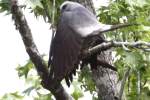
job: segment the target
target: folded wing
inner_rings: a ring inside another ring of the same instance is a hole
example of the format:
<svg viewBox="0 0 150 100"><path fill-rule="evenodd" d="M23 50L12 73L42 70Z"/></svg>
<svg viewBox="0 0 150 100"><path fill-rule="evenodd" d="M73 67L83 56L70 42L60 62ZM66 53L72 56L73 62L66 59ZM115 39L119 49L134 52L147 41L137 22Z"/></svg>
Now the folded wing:
<svg viewBox="0 0 150 100"><path fill-rule="evenodd" d="M81 37L78 35L70 28L66 25L58 25L56 34L52 42L52 44L50 53L49 66L51 66L50 71L50 77L51 79L56 81L60 81L64 78L65 78L67 82L69 78L70 79L72 78L72 74L75 70L77 66L74 65L77 63L78 63L78 57L81 49L82 41Z"/></svg>

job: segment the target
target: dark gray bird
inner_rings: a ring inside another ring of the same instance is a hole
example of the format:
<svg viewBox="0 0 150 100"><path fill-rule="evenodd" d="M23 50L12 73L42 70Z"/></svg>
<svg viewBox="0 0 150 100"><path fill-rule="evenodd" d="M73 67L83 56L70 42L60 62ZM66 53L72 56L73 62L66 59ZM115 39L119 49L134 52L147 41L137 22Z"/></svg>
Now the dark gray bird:
<svg viewBox="0 0 150 100"><path fill-rule="evenodd" d="M56 33L52 41L50 53L49 58L50 74L50 79L53 81L57 82L61 82L61 80L65 78L68 86L69 86L71 81L72 81L72 76L73 72L75 75L75 72L78 67L79 61L82 60L78 58L80 58L80 55L83 49L88 48L92 45L90 45L91 41L86 41L90 39L90 40L94 41L94 46L99 38L99 43L102 42L102 38L96 37L97 34L111 28L112 27L111 25L107 25L100 23L92 13L83 6L81 4L69 1L65 1L60 7L60 9L61 13L59 22L57 28ZM95 58L89 59L89 63L91 63L91 67L94 66L96 66L94 60L98 59L97 58L95 55Z"/></svg>

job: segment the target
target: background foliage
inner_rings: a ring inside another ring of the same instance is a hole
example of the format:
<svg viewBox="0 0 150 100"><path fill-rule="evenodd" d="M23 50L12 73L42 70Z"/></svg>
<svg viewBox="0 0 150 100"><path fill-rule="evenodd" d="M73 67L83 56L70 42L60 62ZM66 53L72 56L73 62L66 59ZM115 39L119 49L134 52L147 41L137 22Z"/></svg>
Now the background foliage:
<svg viewBox="0 0 150 100"><path fill-rule="evenodd" d="M124 41L130 41L128 42L137 41L141 41L150 42L150 0L111 0L109 6L104 6L100 7L97 11L97 16L99 19L99 21L108 24L131 23L138 23L142 25L138 26L135 26L117 30L112 32L107 33L106 36L108 40ZM119 80L124 79L126 70L130 70L128 75L128 79L126 80L125 89L124 93L127 100L149 100L150 96L150 52L149 54L150 48L144 49L137 49L123 46L122 48L114 48L113 50L114 60L114 64L118 69ZM53 100L53 96L40 85L40 80L35 71L34 66L29 59L25 65L20 65L15 69L18 71L18 75L20 79L25 80L26 84L28 88L20 93L17 91L13 93L8 93L1 97L2 100L22 100L27 97L31 95L34 100ZM53 5L53 0L26 0L25 5L19 5L25 9L30 9L30 13L34 13L36 17L42 16L46 22L50 23L52 22L55 26L58 20L59 14L59 7L63 0L56 0L56 4L55 9ZM93 100L97 99L95 84L93 82L90 69L86 67L82 73L79 71L73 82L74 92L73 90L72 96L77 100L79 98L84 96L84 91L89 91L93 97ZM10 0L0 0L0 12L6 11L6 14L10 14ZM53 10L55 10L55 18L54 16L55 21L54 22L52 20L53 14Z"/></svg>

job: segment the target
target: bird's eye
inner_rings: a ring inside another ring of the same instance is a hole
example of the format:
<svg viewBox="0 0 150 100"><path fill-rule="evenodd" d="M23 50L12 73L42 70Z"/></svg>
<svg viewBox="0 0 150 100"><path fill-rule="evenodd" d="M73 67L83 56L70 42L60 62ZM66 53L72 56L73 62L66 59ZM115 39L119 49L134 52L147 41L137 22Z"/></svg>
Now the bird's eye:
<svg viewBox="0 0 150 100"><path fill-rule="evenodd" d="M63 6L62 9L63 10L65 10L67 6L67 4Z"/></svg>

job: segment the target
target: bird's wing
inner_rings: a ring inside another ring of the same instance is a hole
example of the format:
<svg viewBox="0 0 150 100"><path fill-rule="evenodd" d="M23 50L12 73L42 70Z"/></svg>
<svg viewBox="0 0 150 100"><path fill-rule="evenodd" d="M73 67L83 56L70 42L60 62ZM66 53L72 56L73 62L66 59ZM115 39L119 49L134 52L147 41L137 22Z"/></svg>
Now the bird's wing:
<svg viewBox="0 0 150 100"><path fill-rule="evenodd" d="M77 34L70 28L66 25L63 25L59 24L57 28L57 31L53 40L52 43L49 60L49 66L51 66L50 71L50 77L56 81L60 81L64 78L70 78L68 77L72 78L72 76L68 76L77 68L74 67L77 62L79 53L80 53L82 41L81 37Z"/></svg>

